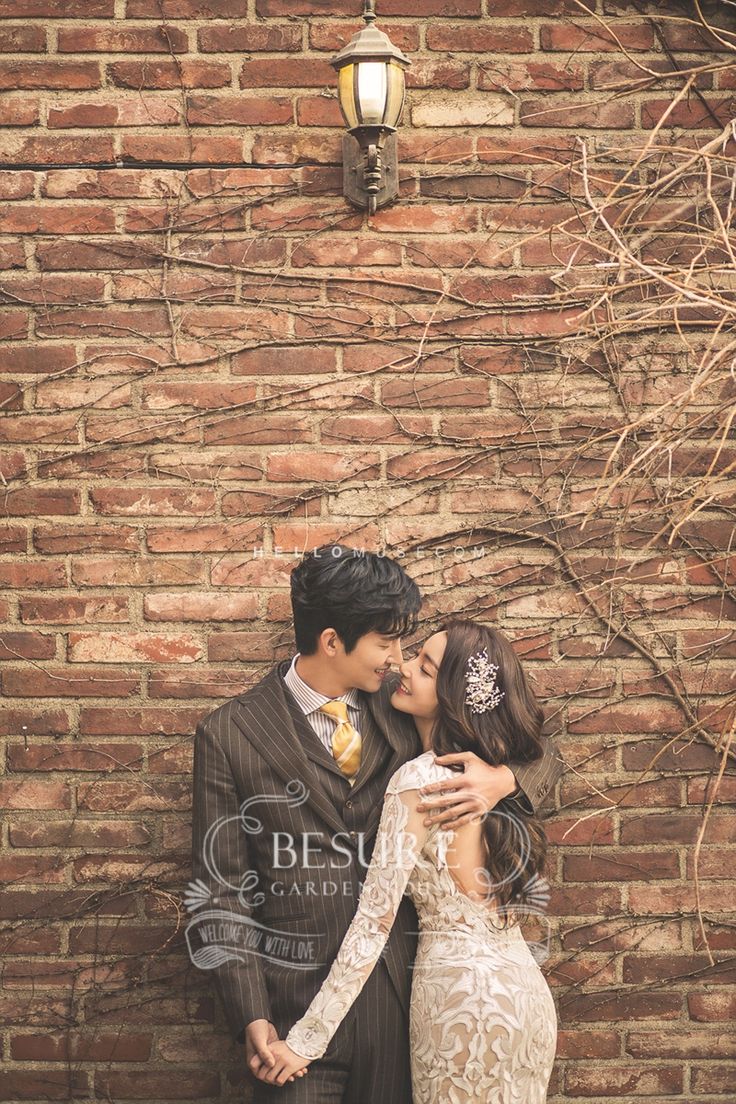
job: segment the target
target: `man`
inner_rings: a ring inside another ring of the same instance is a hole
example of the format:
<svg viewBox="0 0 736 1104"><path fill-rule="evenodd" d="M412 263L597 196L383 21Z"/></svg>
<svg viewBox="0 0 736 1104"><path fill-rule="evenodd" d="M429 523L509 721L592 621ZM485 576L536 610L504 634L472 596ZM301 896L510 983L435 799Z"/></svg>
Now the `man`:
<svg viewBox="0 0 736 1104"><path fill-rule="evenodd" d="M200 914L199 932L210 942L192 957L213 972L233 1038L245 1043L246 1061L252 1074L273 1061L269 1046L303 1014L326 974L355 912L379 820L387 781L398 767L422 751L412 719L392 709L389 700L397 681L391 669L402 660L400 639L416 630L421 599L417 586L395 560L333 544L308 553L290 575L297 655L276 665L257 685L211 712L197 726L194 763L193 868L200 899L218 905L218 910ZM290 1104L411 1104L408 1025L411 972L416 946L417 918L413 903L405 896L380 961L322 1057L302 1076L279 1088L256 1080L253 1104L273 1099L274 1093ZM427 798L428 815L453 828L507 800L534 811L562 772L563 763L547 739L543 757L531 763L492 766L470 753L441 757L440 763L464 762L464 771ZM212 933L228 931L224 948Z"/></svg>

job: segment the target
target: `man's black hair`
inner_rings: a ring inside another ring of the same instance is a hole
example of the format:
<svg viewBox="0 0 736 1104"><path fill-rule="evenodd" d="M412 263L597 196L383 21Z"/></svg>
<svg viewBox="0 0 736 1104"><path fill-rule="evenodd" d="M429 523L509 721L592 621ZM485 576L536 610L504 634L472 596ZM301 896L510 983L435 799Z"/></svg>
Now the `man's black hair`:
<svg viewBox="0 0 736 1104"><path fill-rule="evenodd" d="M304 655L315 654L318 637L325 628L334 628L348 654L352 651L360 637L373 631L397 638L413 632L417 627L421 598L417 585L396 561L390 558L339 544L322 546L307 553L292 572L290 578L296 649Z"/></svg>

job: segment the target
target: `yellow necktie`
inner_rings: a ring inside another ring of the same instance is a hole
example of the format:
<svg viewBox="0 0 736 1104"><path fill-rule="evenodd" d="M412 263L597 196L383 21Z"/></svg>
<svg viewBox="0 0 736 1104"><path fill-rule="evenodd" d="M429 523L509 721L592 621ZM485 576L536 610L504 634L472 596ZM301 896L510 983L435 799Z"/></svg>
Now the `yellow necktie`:
<svg viewBox="0 0 736 1104"><path fill-rule="evenodd" d="M348 708L345 702L336 700L325 703L318 711L327 715L338 722L332 734L332 748L334 757L343 774L352 782L360 766L362 742L361 736L348 720Z"/></svg>

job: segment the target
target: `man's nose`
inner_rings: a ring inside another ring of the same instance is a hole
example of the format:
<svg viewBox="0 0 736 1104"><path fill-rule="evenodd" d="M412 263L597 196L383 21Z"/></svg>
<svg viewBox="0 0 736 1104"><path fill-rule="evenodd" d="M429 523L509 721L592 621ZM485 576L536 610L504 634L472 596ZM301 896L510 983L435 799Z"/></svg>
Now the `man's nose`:
<svg viewBox="0 0 736 1104"><path fill-rule="evenodd" d="M392 643L390 654L392 664L398 665L403 662L403 657L400 640L396 639Z"/></svg>

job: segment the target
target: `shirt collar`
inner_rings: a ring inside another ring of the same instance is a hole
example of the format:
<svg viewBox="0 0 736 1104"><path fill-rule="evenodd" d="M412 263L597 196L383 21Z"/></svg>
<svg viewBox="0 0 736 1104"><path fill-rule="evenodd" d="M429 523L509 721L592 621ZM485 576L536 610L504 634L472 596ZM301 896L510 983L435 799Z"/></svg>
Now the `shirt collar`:
<svg viewBox="0 0 736 1104"><path fill-rule="evenodd" d="M333 700L343 701L350 706L356 709L361 708L358 688L352 688L344 694L336 698L331 698L316 691L303 680L296 670L296 663L301 653L297 652L293 658L290 667L284 676L284 680L289 688L295 691L295 697L306 716L313 713L326 703Z"/></svg>

